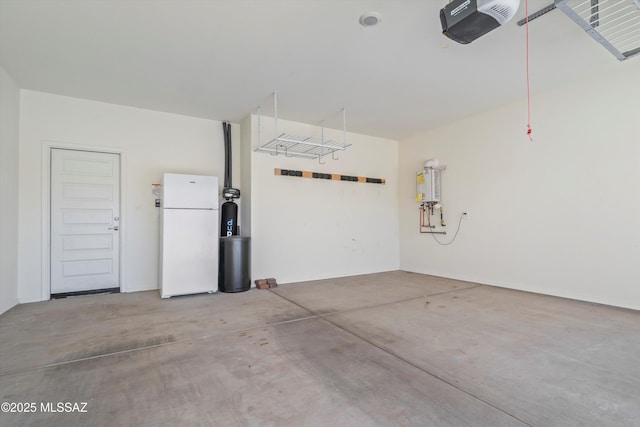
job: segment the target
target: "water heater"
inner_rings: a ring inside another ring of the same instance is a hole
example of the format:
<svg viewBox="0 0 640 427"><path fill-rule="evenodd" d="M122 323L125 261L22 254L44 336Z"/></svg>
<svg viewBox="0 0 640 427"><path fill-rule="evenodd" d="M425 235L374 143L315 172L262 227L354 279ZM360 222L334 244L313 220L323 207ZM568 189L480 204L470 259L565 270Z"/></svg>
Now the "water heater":
<svg viewBox="0 0 640 427"><path fill-rule="evenodd" d="M422 171L417 173L416 183L417 181L417 194L416 201L422 203L435 203L440 202L441 192L441 175L442 169L427 167Z"/></svg>

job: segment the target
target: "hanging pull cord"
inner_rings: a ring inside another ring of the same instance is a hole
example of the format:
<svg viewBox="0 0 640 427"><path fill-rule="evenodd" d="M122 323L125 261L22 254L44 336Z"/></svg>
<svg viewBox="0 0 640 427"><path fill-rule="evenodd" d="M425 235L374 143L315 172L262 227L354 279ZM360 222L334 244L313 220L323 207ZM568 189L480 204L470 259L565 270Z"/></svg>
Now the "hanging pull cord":
<svg viewBox="0 0 640 427"><path fill-rule="evenodd" d="M525 5L525 12L526 16L525 20L526 40L526 73L527 95L528 120L527 129L527 134L530 140L533 141L532 133L531 120L531 105L530 82L529 59L529 12L528 10L529 0L526 0Z"/></svg>

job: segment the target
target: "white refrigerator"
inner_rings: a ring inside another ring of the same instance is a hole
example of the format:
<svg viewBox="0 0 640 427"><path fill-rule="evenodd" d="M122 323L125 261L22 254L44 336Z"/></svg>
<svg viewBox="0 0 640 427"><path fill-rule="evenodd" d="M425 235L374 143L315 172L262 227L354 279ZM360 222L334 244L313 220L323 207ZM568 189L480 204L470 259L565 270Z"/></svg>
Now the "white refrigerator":
<svg viewBox="0 0 640 427"><path fill-rule="evenodd" d="M163 176L161 202L161 230L159 288L162 299L173 296L201 293L212 293L218 291L219 216L218 207L218 178L214 176L205 176L165 173Z"/></svg>

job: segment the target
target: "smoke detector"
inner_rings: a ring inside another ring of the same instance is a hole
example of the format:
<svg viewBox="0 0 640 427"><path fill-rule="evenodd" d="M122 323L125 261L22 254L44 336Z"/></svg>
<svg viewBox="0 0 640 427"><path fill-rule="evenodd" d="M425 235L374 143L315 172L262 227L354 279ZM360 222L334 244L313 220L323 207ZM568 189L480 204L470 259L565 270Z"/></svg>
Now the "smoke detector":
<svg viewBox="0 0 640 427"><path fill-rule="evenodd" d="M381 17L380 13L376 12L369 12L362 14L359 19L359 22L362 26L367 27L371 27L376 25L381 22Z"/></svg>

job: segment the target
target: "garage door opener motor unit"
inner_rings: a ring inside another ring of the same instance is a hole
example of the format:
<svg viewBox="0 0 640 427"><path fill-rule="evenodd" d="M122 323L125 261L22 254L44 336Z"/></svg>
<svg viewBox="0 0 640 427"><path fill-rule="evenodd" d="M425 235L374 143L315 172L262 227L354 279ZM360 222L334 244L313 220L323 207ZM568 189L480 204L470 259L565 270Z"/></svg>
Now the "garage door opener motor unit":
<svg viewBox="0 0 640 427"><path fill-rule="evenodd" d="M447 37L461 44L467 44L498 27L507 23L516 14L521 0L453 0L440 11L440 17L443 33Z"/></svg>

